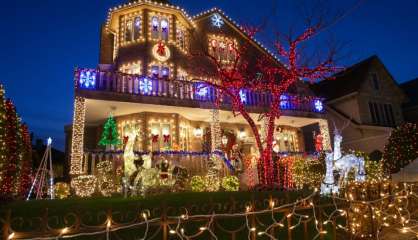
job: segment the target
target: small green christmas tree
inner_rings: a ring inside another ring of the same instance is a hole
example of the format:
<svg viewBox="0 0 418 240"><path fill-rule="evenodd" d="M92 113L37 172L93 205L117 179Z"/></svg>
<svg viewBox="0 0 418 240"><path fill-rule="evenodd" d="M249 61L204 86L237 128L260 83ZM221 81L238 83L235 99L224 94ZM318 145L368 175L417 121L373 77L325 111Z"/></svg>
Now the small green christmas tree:
<svg viewBox="0 0 418 240"><path fill-rule="evenodd" d="M113 146L121 144L121 142L119 138L117 130L116 123L112 115L110 115L105 124L103 130L101 138L99 142L99 145L104 146Z"/></svg>
<svg viewBox="0 0 418 240"><path fill-rule="evenodd" d="M393 130L385 147L383 155L384 165L386 171L392 173L398 172L399 170L407 165L418 157L418 128L416 124L407 123L400 126Z"/></svg>

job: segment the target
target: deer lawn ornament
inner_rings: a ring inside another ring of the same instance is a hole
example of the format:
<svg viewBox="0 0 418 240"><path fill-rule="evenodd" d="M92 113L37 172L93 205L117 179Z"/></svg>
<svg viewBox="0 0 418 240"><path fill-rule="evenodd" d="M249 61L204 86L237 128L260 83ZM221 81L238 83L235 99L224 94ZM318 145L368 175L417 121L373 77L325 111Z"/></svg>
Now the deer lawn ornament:
<svg viewBox="0 0 418 240"><path fill-rule="evenodd" d="M339 189L344 183L347 179L349 172L353 169L355 169L355 180L361 182L365 180L365 167L364 158L355 156L354 154L342 155L341 151L342 133L343 129L347 127L350 121L348 121L339 131L334 122L334 147L333 152L327 153L325 158L326 168L326 172L324 181L321 185L321 193L324 194L334 193L338 193ZM334 176L334 170L339 171L339 177L338 184L335 183Z"/></svg>
<svg viewBox="0 0 418 240"><path fill-rule="evenodd" d="M130 124L125 126L124 131L126 137L128 138L126 144L124 151L123 157L124 161L124 171L125 177L129 179L129 178L136 169L134 162L135 157L134 150L134 144L137 137L139 133L137 128L133 125Z"/></svg>

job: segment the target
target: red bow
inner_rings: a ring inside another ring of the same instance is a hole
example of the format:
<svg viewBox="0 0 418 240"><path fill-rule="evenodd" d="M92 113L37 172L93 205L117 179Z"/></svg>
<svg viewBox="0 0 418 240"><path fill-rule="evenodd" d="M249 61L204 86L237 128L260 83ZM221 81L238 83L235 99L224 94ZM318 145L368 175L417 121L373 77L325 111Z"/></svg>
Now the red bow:
<svg viewBox="0 0 418 240"><path fill-rule="evenodd" d="M158 142L159 137L158 133L157 135L152 135L152 142L154 143Z"/></svg>
<svg viewBox="0 0 418 240"><path fill-rule="evenodd" d="M170 135L163 135L164 141L166 143L168 143L170 139Z"/></svg>
<svg viewBox="0 0 418 240"><path fill-rule="evenodd" d="M165 51L165 47L163 43L161 42L159 42L158 45L157 49L157 53L161 56L165 56L166 55Z"/></svg>

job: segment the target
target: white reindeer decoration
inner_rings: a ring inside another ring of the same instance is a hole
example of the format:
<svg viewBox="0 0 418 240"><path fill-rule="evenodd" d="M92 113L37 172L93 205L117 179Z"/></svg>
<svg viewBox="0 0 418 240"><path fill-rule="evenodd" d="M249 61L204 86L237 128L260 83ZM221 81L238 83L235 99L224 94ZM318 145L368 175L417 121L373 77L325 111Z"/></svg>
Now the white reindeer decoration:
<svg viewBox="0 0 418 240"><path fill-rule="evenodd" d="M355 180L361 182L365 180L365 167L364 158L355 156L354 154L350 154L342 156L341 149L342 135L342 131L350 124L351 118L339 131L334 122L334 147L333 152L327 153L325 158L326 166L326 173L324 181L321 186L321 193L324 194L334 193L338 193L339 189L346 180L351 169L355 169ZM338 184L335 184L334 175L334 170L339 171L339 177Z"/></svg>

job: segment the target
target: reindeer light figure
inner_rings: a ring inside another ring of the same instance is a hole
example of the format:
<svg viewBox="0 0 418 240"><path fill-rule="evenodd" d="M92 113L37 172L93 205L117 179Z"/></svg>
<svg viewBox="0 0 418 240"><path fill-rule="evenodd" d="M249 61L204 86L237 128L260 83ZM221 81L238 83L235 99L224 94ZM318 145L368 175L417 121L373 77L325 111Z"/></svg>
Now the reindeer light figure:
<svg viewBox="0 0 418 240"><path fill-rule="evenodd" d="M334 122L334 147L333 152L327 153L325 158L326 166L326 173L324 181L321 186L321 193L324 194L337 193L346 180L351 169L355 169L355 180L360 182L365 181L365 165L363 157L358 157L353 154L348 154L343 156L341 152L342 132L349 124L351 118L339 131ZM334 170L339 171L339 177L338 184L335 184L334 175Z"/></svg>

